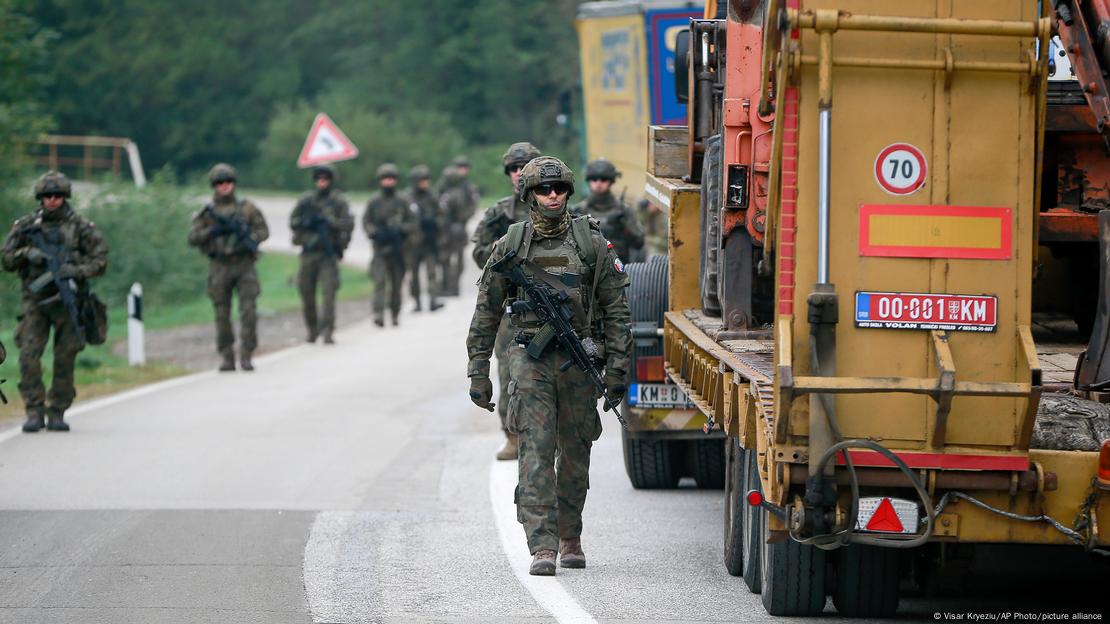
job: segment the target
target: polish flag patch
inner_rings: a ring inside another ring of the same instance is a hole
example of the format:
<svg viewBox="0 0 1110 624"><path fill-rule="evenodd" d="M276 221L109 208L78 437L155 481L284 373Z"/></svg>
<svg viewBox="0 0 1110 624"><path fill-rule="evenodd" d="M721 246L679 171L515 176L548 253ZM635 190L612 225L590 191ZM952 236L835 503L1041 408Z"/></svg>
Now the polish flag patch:
<svg viewBox="0 0 1110 624"><path fill-rule="evenodd" d="M614 265L615 270L619 273L624 273L625 266L619 258L615 258Z"/></svg>

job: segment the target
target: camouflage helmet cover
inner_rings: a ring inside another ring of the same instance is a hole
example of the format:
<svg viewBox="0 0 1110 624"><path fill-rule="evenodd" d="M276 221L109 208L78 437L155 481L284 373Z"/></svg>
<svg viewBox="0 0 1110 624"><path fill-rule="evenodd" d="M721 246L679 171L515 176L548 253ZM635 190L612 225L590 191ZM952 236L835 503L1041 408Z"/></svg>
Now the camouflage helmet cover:
<svg viewBox="0 0 1110 624"><path fill-rule="evenodd" d="M601 179L608 180L615 180L622 175L612 162L604 158L600 158L588 163L585 174L587 180Z"/></svg>
<svg viewBox="0 0 1110 624"><path fill-rule="evenodd" d="M511 145L504 154L502 159L504 168L516 165L522 166L531 160L542 155L539 149L530 143L526 142L519 142Z"/></svg>
<svg viewBox="0 0 1110 624"><path fill-rule="evenodd" d="M60 194L67 198L71 196L71 183L65 175L56 171L52 170L47 172L38 178L34 186L34 195L37 200L48 194Z"/></svg>
<svg viewBox="0 0 1110 624"><path fill-rule="evenodd" d="M568 198L574 193L575 176L573 172L567 165L557 158L549 156L542 156L529 161L523 168L518 183L517 195L522 201L529 202L528 196L532 189L544 183L559 182L566 183L571 186Z"/></svg>
<svg viewBox="0 0 1110 624"><path fill-rule="evenodd" d="M237 177L237 173L234 167L226 163L218 163L212 167L208 173L210 184L214 186L218 183L228 181L236 181Z"/></svg>
<svg viewBox="0 0 1110 624"><path fill-rule="evenodd" d="M409 174L410 180L416 181L429 180L431 177L431 170L426 164L417 164L410 170Z"/></svg>
<svg viewBox="0 0 1110 624"><path fill-rule="evenodd" d="M399 178L400 176L398 167L392 163L384 163L377 168L376 173L376 178L379 180L389 177L395 178Z"/></svg>
<svg viewBox="0 0 1110 624"><path fill-rule="evenodd" d="M338 177L338 173L336 168L330 164L321 164L313 167L313 179L325 176L331 178L334 182Z"/></svg>
<svg viewBox="0 0 1110 624"><path fill-rule="evenodd" d="M452 165L456 167L465 167L470 168L471 164L467 156L463 155L458 155L452 160Z"/></svg>

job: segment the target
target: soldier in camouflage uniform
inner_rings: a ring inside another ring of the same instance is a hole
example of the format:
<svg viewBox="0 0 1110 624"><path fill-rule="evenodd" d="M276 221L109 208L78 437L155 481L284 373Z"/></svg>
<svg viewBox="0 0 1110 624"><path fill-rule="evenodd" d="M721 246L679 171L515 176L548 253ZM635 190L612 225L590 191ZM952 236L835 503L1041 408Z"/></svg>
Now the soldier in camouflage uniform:
<svg viewBox="0 0 1110 624"><path fill-rule="evenodd" d="M369 200L362 221L363 228L372 243L373 255L369 269L374 285L372 304L375 325L384 327L384 312L388 298L392 324L398 326L402 295L402 285L405 272L405 246L417 243L418 229L415 216L409 208L409 204L396 192L400 173L395 165L387 163L380 166L376 173L379 189Z"/></svg>
<svg viewBox="0 0 1110 624"><path fill-rule="evenodd" d="M410 292L415 302L414 312L422 311L421 294L421 267L424 267L429 301L429 309L434 312L443 306L438 300L439 290L442 285L440 258L440 240L445 224L438 199L431 188L431 170L427 165L419 164L412 168L410 172L411 187L405 198L419 225L419 244L409 245Z"/></svg>
<svg viewBox="0 0 1110 624"><path fill-rule="evenodd" d="M463 268L465 247L468 240L465 226L477 207L478 191L468 179L469 161L460 156L456 158L453 165L445 169L438 186L440 190L440 199L447 225L441 250L443 285L442 294L456 297L459 293L459 284Z"/></svg>
<svg viewBox="0 0 1110 624"><path fill-rule="evenodd" d="M472 256L480 268L484 267L497 240L506 234L510 225L529 219L530 206L521 200L515 191L511 194L501 199L494 205L487 208L471 240L473 244ZM499 399L497 408L505 438L505 442L495 455L498 460L515 460L518 456L518 442L516 434L509 431L507 424L509 370L507 351L512 344L515 334L505 316L502 321L497 334L494 353L497 361ZM515 190L523 165L542 155L535 146L527 142L513 143L503 156L504 171L511 183L511 188Z"/></svg>
<svg viewBox="0 0 1110 624"><path fill-rule="evenodd" d="M546 272L572 300L573 324L580 335L604 344L606 394L613 399L623 398L632 344L624 267L605 239L586 217L570 218L566 202L573 192L574 174L558 159L543 156L529 162L522 171L517 193L531 206L531 220L513 225L498 242L479 283L479 294L467 342L472 402L492 412L493 408L489 364L499 323L508 305L526 298L523 292L489 267L514 250L530 278ZM563 567L585 567L585 557L581 547L582 513L588 486L588 470L592 444L601 435L601 422L596 408L599 397L586 374L576 367L560 370L568 357L553 339L535 359L524 348L543 327L534 312L522 310L509 315L519 343L509 349L510 377L508 427L519 436L519 479L515 496L519 521L523 524L533 561L529 573L536 575L554 575L557 553Z"/></svg>
<svg viewBox="0 0 1110 624"><path fill-rule="evenodd" d="M18 273L22 281L22 313L14 337L18 349L21 377L18 387L25 404L27 417L23 427L24 432L35 432L45 428L55 431L69 431L69 426L64 420L64 413L75 399L74 362L86 341L72 320L70 309L62 301L54 277L69 281L72 291L79 294L87 292L87 280L101 275L106 271L108 246L92 222L77 214L68 202L71 192L70 182L63 174L51 171L38 178L33 191L41 206L32 213L16 220L2 247L2 263L4 270ZM43 383L41 360L52 330L54 335L53 382L48 394ZM63 262L55 275L48 269L52 258Z"/></svg>
<svg viewBox="0 0 1110 624"><path fill-rule="evenodd" d="M268 238L269 231L261 211L249 200L237 198L235 194L237 173L231 165L221 163L212 167L208 175L210 183L214 190L212 201L194 215L188 238L189 244L196 247L210 259L207 292L214 306L218 353L223 357L219 371L234 371L236 366L234 347L235 336L230 317L233 291L238 292L240 319L240 368L245 371L253 371L252 355L257 346L257 323L256 300L261 290L255 266L258 255L258 245Z"/></svg>
<svg viewBox="0 0 1110 624"><path fill-rule="evenodd" d="M313 170L315 190L301 197L291 214L290 225L293 235L293 244L302 246L298 276L298 289L302 298L303 313L307 331L307 342L312 343L322 334L324 344L334 344L335 310L336 294L340 286L339 261L350 241L354 225L347 200L335 186L337 175L336 169L330 165L320 165ZM322 290L322 315L318 320L317 313L316 294L318 281Z"/></svg>
<svg viewBox="0 0 1110 624"><path fill-rule="evenodd" d="M573 216L588 215L600 222L602 234L612 243L618 257L628 260L633 252L642 248L644 243L644 231L639 218L630 206L613 195L610 189L612 185L621 174L611 162L603 158L591 162L587 165L586 176L590 189L588 198L574 206L571 211Z"/></svg>

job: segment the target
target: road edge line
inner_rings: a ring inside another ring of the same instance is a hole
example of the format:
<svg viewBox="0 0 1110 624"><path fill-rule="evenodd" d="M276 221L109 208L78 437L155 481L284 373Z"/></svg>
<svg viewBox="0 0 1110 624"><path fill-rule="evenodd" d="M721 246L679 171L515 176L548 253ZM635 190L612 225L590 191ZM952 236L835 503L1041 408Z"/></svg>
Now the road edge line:
<svg viewBox="0 0 1110 624"><path fill-rule="evenodd" d="M561 624L597 624L595 619L583 608L556 577L529 576L528 569L532 558L525 545L521 529L516 517L516 508L513 502L518 473L516 462L494 461L490 469L490 502L502 550L515 576L536 602Z"/></svg>

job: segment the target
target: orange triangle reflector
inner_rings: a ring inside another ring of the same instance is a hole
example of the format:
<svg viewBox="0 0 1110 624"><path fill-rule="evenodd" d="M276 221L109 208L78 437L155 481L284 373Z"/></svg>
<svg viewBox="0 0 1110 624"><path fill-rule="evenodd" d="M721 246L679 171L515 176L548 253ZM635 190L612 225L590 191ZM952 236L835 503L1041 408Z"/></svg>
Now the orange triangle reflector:
<svg viewBox="0 0 1110 624"><path fill-rule="evenodd" d="M866 526L866 530L870 531L891 532L896 532L900 533L904 531L903 525L888 498L884 498Z"/></svg>

